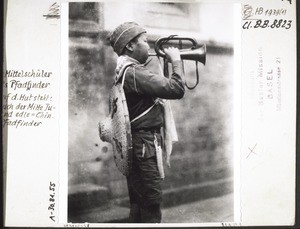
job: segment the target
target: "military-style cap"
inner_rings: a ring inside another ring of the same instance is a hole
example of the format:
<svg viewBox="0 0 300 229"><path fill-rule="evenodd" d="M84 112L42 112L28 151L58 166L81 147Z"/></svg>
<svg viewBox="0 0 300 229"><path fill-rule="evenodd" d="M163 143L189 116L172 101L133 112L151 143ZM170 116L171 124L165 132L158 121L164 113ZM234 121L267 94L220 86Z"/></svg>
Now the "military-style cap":
<svg viewBox="0 0 300 229"><path fill-rule="evenodd" d="M141 34L146 32L146 30L136 23L134 22L125 22L117 27L113 32L110 37L110 43L116 53L120 56L122 52L125 47L132 39Z"/></svg>

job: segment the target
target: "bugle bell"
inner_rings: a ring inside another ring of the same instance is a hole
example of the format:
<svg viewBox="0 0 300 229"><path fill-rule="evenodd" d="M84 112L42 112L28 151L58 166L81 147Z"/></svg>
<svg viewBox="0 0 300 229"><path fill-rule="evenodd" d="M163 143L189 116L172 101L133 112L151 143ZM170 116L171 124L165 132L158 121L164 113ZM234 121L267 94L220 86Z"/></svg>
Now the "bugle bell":
<svg viewBox="0 0 300 229"><path fill-rule="evenodd" d="M191 60L201 62L204 66L206 62L206 46L204 43L201 47L197 47L197 42L196 40L192 38L182 37L176 37L172 36L174 37L164 37L160 38L155 42L154 49L156 53L150 53L149 56L158 56L166 59L166 55L163 50L163 45L171 41L180 41L178 42L186 41L190 41L192 44L191 48L187 49L179 49L180 55L182 60Z"/></svg>
<svg viewBox="0 0 300 229"><path fill-rule="evenodd" d="M193 86L189 86L185 80L185 83L186 87L190 90L194 89L198 84L199 83L198 62L201 62L204 66L206 62L206 45L204 44L199 47L196 40L192 38L184 37L179 37L176 35L172 35L168 37L164 37L160 38L155 42L154 49L156 53L149 53L149 56L155 56L164 58L165 62L165 68L167 73L168 69L166 66L167 64L166 60L167 61L166 55L163 50L163 46L167 44L168 42L173 41L178 41L179 43L179 50L180 56L182 60L190 60L195 61L196 65L196 82ZM182 49L182 41L188 41L192 43L192 46L188 49Z"/></svg>

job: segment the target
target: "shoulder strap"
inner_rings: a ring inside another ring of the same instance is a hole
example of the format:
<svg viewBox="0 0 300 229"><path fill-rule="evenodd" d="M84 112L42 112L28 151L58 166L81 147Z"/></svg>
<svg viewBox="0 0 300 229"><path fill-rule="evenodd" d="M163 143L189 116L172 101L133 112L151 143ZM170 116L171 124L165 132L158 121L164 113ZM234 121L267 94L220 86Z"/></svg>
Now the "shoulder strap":
<svg viewBox="0 0 300 229"><path fill-rule="evenodd" d="M157 98L154 102L154 104L146 110L132 120L131 119L131 123L139 119L144 116L157 104L159 100Z"/></svg>
<svg viewBox="0 0 300 229"><path fill-rule="evenodd" d="M122 83L121 81L122 88L123 88L126 75L128 68L129 70L130 65L128 66L127 66L123 73L123 74Z"/></svg>
<svg viewBox="0 0 300 229"><path fill-rule="evenodd" d="M122 87L124 86L125 76L127 71L130 66L131 66L133 65L129 64L123 68L125 69L120 72L122 74L116 75L115 80L116 78L115 83L115 85L119 83L121 78L122 78L121 84L122 82Z"/></svg>
<svg viewBox="0 0 300 229"><path fill-rule="evenodd" d="M147 114L159 101L160 100L156 99L153 104L152 106L151 106L146 110L132 120L131 119L130 123L134 122ZM123 72L122 75L123 76L121 84L121 85L123 89L124 84L127 71L131 65L128 65ZM121 78L120 76L119 80ZM117 81L116 85L118 83Z"/></svg>

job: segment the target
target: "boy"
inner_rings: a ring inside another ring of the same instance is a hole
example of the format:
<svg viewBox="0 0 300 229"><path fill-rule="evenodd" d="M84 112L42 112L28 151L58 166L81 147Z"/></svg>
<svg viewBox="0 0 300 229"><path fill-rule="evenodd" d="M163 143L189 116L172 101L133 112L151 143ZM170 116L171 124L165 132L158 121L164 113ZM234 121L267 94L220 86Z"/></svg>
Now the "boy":
<svg viewBox="0 0 300 229"><path fill-rule="evenodd" d="M131 124L133 154L131 171L127 179L130 203L130 212L129 221L139 223L157 223L161 222L161 211L160 206L162 201L161 178L157 162L157 152L162 145L162 138L160 133L160 129L164 123L163 108L157 98L168 99L179 99L183 97L185 91L183 80L181 79L182 71L181 59L178 49L172 47L164 50L167 58L172 64L173 73L170 79L155 74L148 70L145 65L150 47L147 42L146 30L134 22L126 22L117 27L113 32L110 38L111 45L118 56L116 71L116 83L123 83Z"/></svg>

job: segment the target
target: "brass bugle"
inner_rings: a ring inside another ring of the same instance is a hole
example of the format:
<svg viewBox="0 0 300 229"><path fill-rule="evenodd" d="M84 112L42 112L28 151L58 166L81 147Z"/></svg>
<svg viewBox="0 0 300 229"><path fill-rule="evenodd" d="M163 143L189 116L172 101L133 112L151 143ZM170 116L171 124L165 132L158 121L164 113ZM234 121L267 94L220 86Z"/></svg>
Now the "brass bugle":
<svg viewBox="0 0 300 229"><path fill-rule="evenodd" d="M179 50L181 59L184 60L189 60L198 61L205 65L206 61L206 46L204 43L201 47L197 47L197 42L196 40L192 38L182 37L173 37L171 38L167 37L163 37L158 39L155 43L154 49L156 53L149 53L149 56L158 56L166 59L166 55L163 51L163 45L170 41L174 40L183 41L189 41L192 43L192 47L188 49L181 49Z"/></svg>

